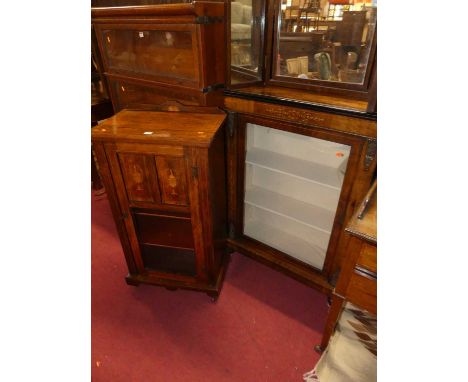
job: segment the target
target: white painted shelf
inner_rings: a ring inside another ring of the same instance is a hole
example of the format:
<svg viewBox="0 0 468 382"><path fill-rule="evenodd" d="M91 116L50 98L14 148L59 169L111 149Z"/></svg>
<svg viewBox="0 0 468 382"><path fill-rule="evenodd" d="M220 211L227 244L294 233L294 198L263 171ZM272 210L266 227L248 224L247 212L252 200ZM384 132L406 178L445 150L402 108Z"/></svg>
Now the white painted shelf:
<svg viewBox="0 0 468 382"><path fill-rule="evenodd" d="M245 223L244 232L246 235L281 251L297 259L313 266L318 269L322 269L326 254L326 250L303 239L283 231L267 224L266 222L257 220L250 220Z"/></svg>
<svg viewBox="0 0 468 382"><path fill-rule="evenodd" d="M247 151L246 158L246 163L262 167L274 171L316 183L337 190L341 189L343 179L343 175L339 169L310 161L279 154L275 152L256 148L251 148Z"/></svg>
<svg viewBox="0 0 468 382"><path fill-rule="evenodd" d="M283 216L309 226L325 233L330 234L332 229L335 214L333 210L328 210L322 207L286 196L260 187L252 187L246 190L245 197L245 202L252 205Z"/></svg>

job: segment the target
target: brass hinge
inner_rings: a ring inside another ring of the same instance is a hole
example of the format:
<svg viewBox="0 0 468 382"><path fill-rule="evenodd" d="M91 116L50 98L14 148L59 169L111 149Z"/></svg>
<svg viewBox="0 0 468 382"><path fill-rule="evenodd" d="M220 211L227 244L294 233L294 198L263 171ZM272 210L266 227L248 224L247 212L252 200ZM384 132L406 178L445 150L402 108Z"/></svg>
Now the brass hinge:
<svg viewBox="0 0 468 382"><path fill-rule="evenodd" d="M375 159L377 152L377 143L376 139L369 138L367 141L367 147L366 154L364 162L364 171L368 171L372 163Z"/></svg>

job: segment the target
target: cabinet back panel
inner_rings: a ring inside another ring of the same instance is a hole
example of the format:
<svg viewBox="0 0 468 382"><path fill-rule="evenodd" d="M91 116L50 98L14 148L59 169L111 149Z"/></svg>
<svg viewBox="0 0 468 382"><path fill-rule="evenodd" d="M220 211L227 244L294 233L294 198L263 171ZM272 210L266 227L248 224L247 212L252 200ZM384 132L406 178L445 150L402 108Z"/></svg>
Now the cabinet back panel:
<svg viewBox="0 0 468 382"><path fill-rule="evenodd" d="M147 270L172 274L178 274L190 276L195 276L196 274L195 254L193 250L187 250L175 248L171 248L148 245L141 245L141 252L144 265Z"/></svg>

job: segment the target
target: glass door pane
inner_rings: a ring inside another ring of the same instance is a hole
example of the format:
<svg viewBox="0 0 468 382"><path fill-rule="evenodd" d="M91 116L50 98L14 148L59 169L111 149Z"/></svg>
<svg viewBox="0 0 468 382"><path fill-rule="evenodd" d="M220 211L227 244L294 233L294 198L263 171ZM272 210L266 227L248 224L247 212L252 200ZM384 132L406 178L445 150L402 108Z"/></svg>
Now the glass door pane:
<svg viewBox="0 0 468 382"><path fill-rule="evenodd" d="M244 204L244 234L283 252L318 269L323 267L350 152L350 146L258 125L247 123L246 130L245 195Z"/></svg>
<svg viewBox="0 0 468 382"><path fill-rule="evenodd" d="M196 82L198 78L198 63L192 43L193 33L186 27L168 27L164 30L140 29L131 29L139 26L129 26L129 29L117 28L104 29L101 35L105 57L109 70L128 72L135 76L144 75L171 79L175 81L189 81Z"/></svg>
<svg viewBox="0 0 468 382"><path fill-rule="evenodd" d="M363 85L368 67L371 49L376 27L377 0L358 1L342 0L278 0L282 6L278 14L276 46L277 59L274 63L275 67L274 74L281 77L301 79L306 82L315 80L359 84Z"/></svg>
<svg viewBox="0 0 468 382"><path fill-rule="evenodd" d="M264 5L263 0L232 0L230 4L230 37L231 45L230 49L231 65L231 85L261 80L262 76L261 68L262 62L261 58L262 52L264 19L263 15L264 9Z"/></svg>

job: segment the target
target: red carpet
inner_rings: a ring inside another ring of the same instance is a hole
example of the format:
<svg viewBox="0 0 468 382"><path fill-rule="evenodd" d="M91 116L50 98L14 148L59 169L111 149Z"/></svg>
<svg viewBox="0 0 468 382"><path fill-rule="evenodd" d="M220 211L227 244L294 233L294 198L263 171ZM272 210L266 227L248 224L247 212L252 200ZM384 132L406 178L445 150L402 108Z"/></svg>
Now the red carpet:
<svg viewBox="0 0 468 382"><path fill-rule="evenodd" d="M312 349L320 340L327 312L326 298L321 294L257 262L238 254L233 254L220 297L215 304L203 293L179 290L172 292L162 288L143 285L136 287L125 285L124 276L128 273L106 196L92 196L92 382L213 382L234 381L238 382L289 381L302 381L302 374L312 369L320 356Z"/></svg>

